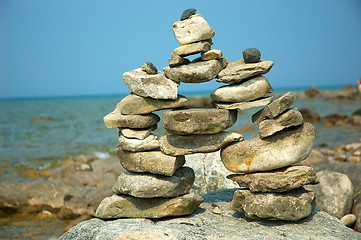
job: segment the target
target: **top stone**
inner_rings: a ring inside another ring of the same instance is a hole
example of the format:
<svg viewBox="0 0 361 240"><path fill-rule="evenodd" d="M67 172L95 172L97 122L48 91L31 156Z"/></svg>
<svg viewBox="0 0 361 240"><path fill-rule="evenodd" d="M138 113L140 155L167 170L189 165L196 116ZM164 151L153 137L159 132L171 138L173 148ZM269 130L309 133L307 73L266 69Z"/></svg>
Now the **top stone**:
<svg viewBox="0 0 361 240"><path fill-rule="evenodd" d="M246 63L256 63L260 61L261 55L260 51L256 48L247 48L242 52L245 64Z"/></svg>
<svg viewBox="0 0 361 240"><path fill-rule="evenodd" d="M150 62L145 62L142 66L142 70L149 74L157 74L158 72L157 68Z"/></svg>
<svg viewBox="0 0 361 240"><path fill-rule="evenodd" d="M180 21L182 21L189 18L190 16L195 14L196 10L197 9L191 8L190 9L186 9L183 13L180 19Z"/></svg>
<svg viewBox="0 0 361 240"><path fill-rule="evenodd" d="M176 40L182 45L200 41L205 40L211 39L215 34L214 30L212 29L202 15L198 14L195 14L190 16L186 19L181 21L178 21L174 23L172 29L174 33Z"/></svg>

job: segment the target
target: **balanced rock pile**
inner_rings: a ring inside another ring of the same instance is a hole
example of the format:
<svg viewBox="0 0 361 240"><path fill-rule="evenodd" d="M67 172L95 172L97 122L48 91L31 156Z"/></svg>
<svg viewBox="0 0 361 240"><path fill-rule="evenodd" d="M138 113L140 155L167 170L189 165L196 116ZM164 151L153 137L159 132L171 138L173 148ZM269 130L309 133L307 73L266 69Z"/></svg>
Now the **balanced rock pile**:
<svg viewBox="0 0 361 240"><path fill-rule="evenodd" d="M157 218L191 214L203 200L199 195L189 192L194 181L194 171L188 167L184 167L185 161L184 155L196 153L206 153L221 150L221 158L226 168L235 173L249 173L228 176L247 189L236 190L232 204L234 210L244 212L250 218L278 219L294 221L309 215L314 207L314 193L303 190L302 185L316 182L315 170L305 167L288 166L304 159L310 154L315 136L315 130L311 124L303 123L301 112L289 108L296 98L290 92L275 100L267 95L273 91L267 79L261 75L269 72L273 65L273 61L262 61L260 51L252 47L243 51L244 59L229 63L220 50L211 49L214 32L202 15L195 13L196 9L186 9L180 20L173 24L173 30L176 40L182 45L172 51L167 67L161 72L150 62L144 63L142 67L123 74L123 80L132 92L118 103L113 112L103 117L107 128L119 128L119 143L117 150L121 165L128 171L119 176L112 190L114 195L103 200L94 215L102 219L132 217ZM218 88L211 95L215 108L187 108L189 102L187 98L178 94L177 88L180 83L198 83L210 81L215 78L226 85ZM252 121L259 125L259 133L252 139L243 141L243 135L225 131L237 122L237 110L268 105L253 116ZM160 119L153 111L172 109L163 113L163 127L169 134L159 138L150 132L155 130ZM200 56L191 61L185 57L199 53Z"/></svg>

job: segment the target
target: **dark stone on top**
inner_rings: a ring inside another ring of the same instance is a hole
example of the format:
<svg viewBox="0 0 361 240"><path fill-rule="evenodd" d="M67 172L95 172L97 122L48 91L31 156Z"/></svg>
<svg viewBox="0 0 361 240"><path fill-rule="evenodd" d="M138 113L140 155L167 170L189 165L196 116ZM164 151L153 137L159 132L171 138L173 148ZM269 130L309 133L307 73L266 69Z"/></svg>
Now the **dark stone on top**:
<svg viewBox="0 0 361 240"><path fill-rule="evenodd" d="M242 52L245 63L256 63L260 61L261 55L260 51L256 48L247 48Z"/></svg>
<svg viewBox="0 0 361 240"><path fill-rule="evenodd" d="M145 62L142 66L142 68L141 69L147 73L150 74L157 74L158 72L157 68L150 62Z"/></svg>
<svg viewBox="0 0 361 240"><path fill-rule="evenodd" d="M190 16L195 14L196 10L197 9L191 8L190 9L186 9L183 13L180 19L180 21L182 21L189 18Z"/></svg>

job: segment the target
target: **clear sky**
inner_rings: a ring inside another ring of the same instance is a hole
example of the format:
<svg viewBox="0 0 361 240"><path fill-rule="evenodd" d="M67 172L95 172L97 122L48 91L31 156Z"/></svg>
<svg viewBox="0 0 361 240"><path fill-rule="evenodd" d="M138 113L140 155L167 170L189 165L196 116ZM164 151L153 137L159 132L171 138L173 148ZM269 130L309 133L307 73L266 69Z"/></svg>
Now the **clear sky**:
<svg viewBox="0 0 361 240"><path fill-rule="evenodd" d="M263 60L272 60L276 64L266 76L274 88L285 88L355 84L361 75L361 0L312 0L292 1L288 0L220 1L180 1L166 0L162 1L82 0L0 0L0 98L15 97L61 96L74 95L97 95L126 93L130 91L122 81L122 73L140 67L146 61L150 61L160 70L165 67L173 49L179 46L172 33L172 24L179 19L183 11L188 8L196 8L198 13L202 14L216 33L212 48L221 50L229 62L241 59L244 48L255 47L261 51ZM197 91L211 91L222 85L213 80L202 84L181 84L178 92Z"/></svg>

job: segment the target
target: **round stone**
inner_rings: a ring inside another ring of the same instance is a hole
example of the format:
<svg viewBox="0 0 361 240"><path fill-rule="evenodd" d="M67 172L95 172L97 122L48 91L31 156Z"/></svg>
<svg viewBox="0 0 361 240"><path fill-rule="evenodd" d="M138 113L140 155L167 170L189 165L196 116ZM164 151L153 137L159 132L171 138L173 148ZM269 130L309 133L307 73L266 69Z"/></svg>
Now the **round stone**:
<svg viewBox="0 0 361 240"><path fill-rule="evenodd" d="M146 62L142 65L141 69L147 73L150 74L156 74L158 71L156 67L150 62Z"/></svg>
<svg viewBox="0 0 361 240"><path fill-rule="evenodd" d="M261 55L260 51L256 48L247 48L242 52L244 60L247 63L256 63L260 61Z"/></svg>
<svg viewBox="0 0 361 240"><path fill-rule="evenodd" d="M189 18L190 16L195 14L196 10L197 9L191 8L190 9L186 9L182 14L182 17L181 15L180 21L182 21Z"/></svg>

